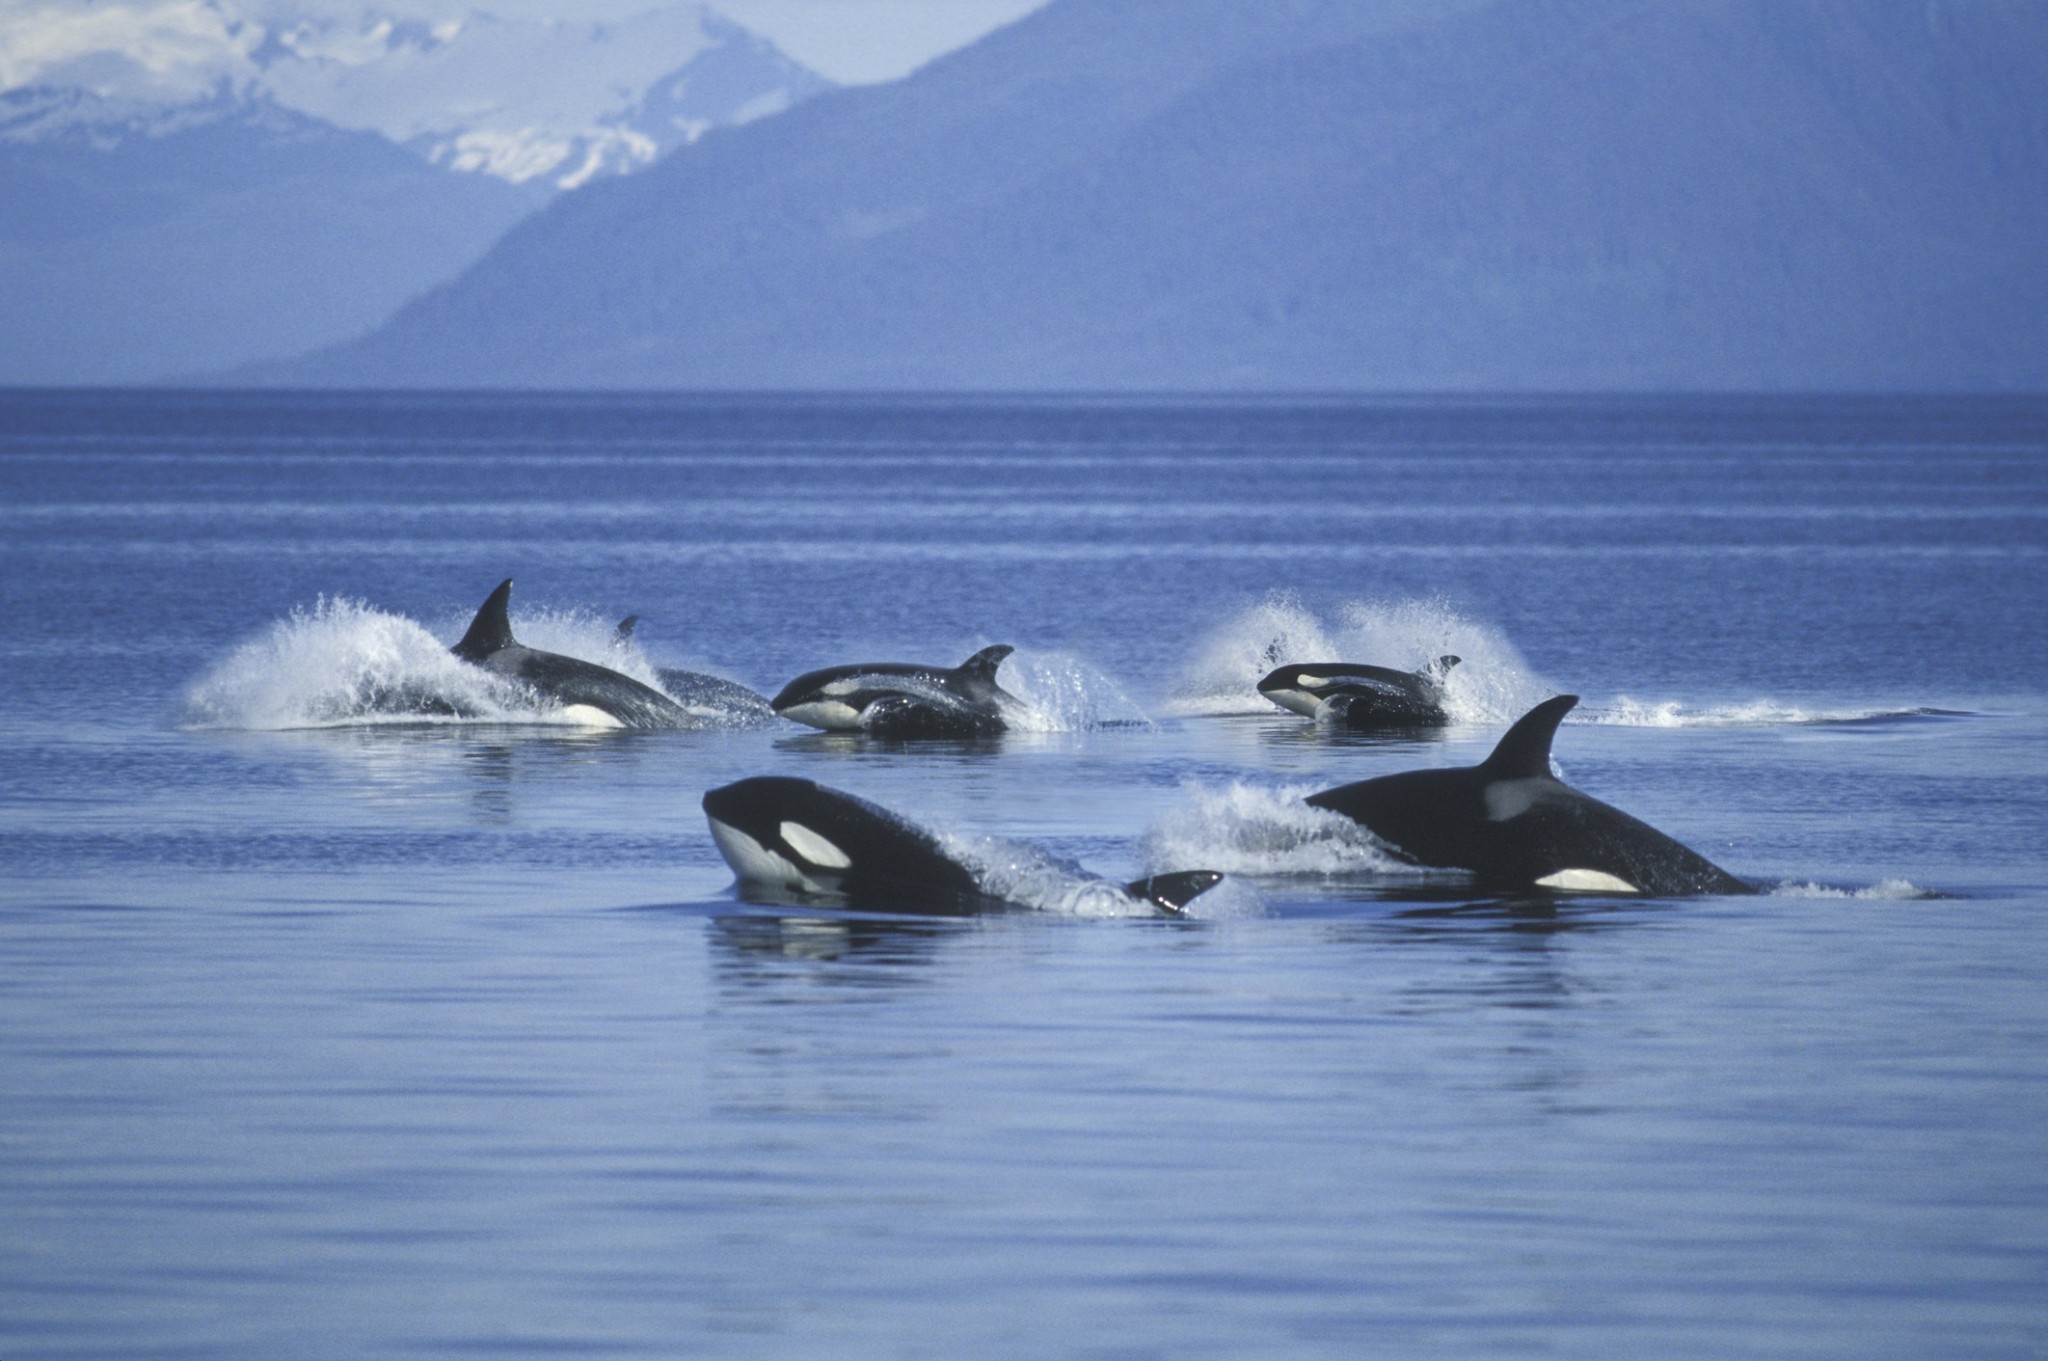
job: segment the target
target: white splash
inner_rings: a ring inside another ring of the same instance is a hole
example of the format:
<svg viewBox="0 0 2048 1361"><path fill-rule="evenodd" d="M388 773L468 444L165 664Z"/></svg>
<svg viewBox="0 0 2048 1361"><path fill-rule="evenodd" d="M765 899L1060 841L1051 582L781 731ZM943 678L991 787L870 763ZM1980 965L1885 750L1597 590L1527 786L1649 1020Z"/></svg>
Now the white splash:
<svg viewBox="0 0 2048 1361"><path fill-rule="evenodd" d="M1114 726L1150 727L1151 719L1110 676L1073 654L1054 651L1019 650L1006 658L1000 670L999 684L1022 701L1024 710L1007 712L1005 718L1012 728L1029 732L1076 732Z"/></svg>
<svg viewBox="0 0 2048 1361"><path fill-rule="evenodd" d="M1066 916L1097 918L1153 917L1159 909L1132 896L1119 884L1090 875L1076 865L1028 844L1001 837L938 836L947 853L968 868L985 895L1037 911ZM1258 915L1265 904L1252 886L1228 878L1189 901L1183 915L1204 919Z"/></svg>
<svg viewBox="0 0 2048 1361"><path fill-rule="evenodd" d="M448 652L448 645L414 621L349 599L321 597L311 609L297 609L262 635L240 645L184 693L184 720L193 726L261 730L332 726L341 724L452 721L466 718L502 721L548 721L521 688L460 661Z"/></svg>
<svg viewBox="0 0 2048 1361"><path fill-rule="evenodd" d="M1146 834L1145 853L1149 864L1197 866L1235 875L1336 877L1363 874L1426 877L1431 872L1399 860L1363 826L1337 813L1309 806L1302 799L1315 790L1309 786L1275 788L1236 782L1220 789L1190 783L1184 787L1184 803L1158 821Z"/></svg>
<svg viewBox="0 0 2048 1361"><path fill-rule="evenodd" d="M1784 881L1767 891L1768 896L1833 900L1877 900L1898 901L1931 899L1943 896L1935 891L1919 887L1904 879L1893 877L1864 888L1844 888L1827 886L1812 882Z"/></svg>
<svg viewBox="0 0 2048 1361"><path fill-rule="evenodd" d="M1507 723L1553 692L1498 629L1464 617L1442 600L1352 601L1338 607L1335 621L1326 623L1291 593L1277 592L1224 621L1203 640L1182 676L1169 710L1178 715L1266 714L1277 711L1256 689L1257 681L1277 666L1292 663L1344 661L1418 671L1445 654L1462 658L1445 682L1445 708L1455 722Z"/></svg>
<svg viewBox="0 0 2048 1361"><path fill-rule="evenodd" d="M1816 725L1866 723L1905 719L1962 716L1959 711L1919 707L1899 708L1814 709L1767 699L1691 708L1679 701L1643 701L1624 695L1606 705L1579 709L1581 722L1628 727L1671 728Z"/></svg>

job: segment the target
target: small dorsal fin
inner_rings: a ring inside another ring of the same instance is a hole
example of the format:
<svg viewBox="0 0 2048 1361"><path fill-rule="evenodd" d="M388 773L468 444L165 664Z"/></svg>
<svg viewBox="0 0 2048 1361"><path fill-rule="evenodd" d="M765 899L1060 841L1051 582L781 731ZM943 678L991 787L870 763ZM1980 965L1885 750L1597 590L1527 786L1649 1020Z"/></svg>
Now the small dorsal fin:
<svg viewBox="0 0 2048 1361"><path fill-rule="evenodd" d="M1225 877L1216 871L1194 870L1152 876L1125 885L1125 891L1132 897L1149 902L1171 915L1185 915L1185 904L1221 881Z"/></svg>
<svg viewBox="0 0 2048 1361"><path fill-rule="evenodd" d="M1579 702L1577 695L1559 695L1542 702L1523 715L1506 733L1480 768L1495 778L1506 779L1549 777L1551 748L1557 727L1565 716Z"/></svg>
<svg viewBox="0 0 2048 1361"><path fill-rule="evenodd" d="M997 644L982 649L963 662L957 670L967 677L993 683L1000 663L1015 651L1013 645Z"/></svg>
<svg viewBox="0 0 2048 1361"><path fill-rule="evenodd" d="M513 583L509 577L499 585L481 606L464 636L451 650L457 656L472 662L480 662L494 653L515 644L509 620L509 599Z"/></svg>
<svg viewBox="0 0 2048 1361"><path fill-rule="evenodd" d="M630 614L620 620L616 627L616 639L623 642L631 639L639 621L639 616L635 614Z"/></svg>

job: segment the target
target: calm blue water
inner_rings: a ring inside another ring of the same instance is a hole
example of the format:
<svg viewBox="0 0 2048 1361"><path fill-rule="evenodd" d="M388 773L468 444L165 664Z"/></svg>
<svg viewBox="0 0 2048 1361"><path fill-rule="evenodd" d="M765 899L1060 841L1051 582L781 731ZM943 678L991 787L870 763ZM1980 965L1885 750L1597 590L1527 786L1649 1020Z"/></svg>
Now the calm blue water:
<svg viewBox="0 0 2048 1361"><path fill-rule="evenodd" d="M2043 1356L2048 1339L2048 403L2020 401L989 402L6 393L0 415L0 1357L225 1358L535 1355L775 1357ZM1001 678L1034 704L1034 728L992 744L864 745L793 728L604 735L534 720L382 725L352 706L362 681L432 672L481 599L508 574L523 638L636 668L686 665L770 690L812 666L883 657L953 663L990 641L1018 645ZM1526 704L1563 689L1586 697L1555 749L1565 775L1770 890L1754 898L1504 906L1401 868L1305 814L1301 793L1405 767L1474 762ZM1076 916L1055 893L1018 912L937 924L742 903L696 807L705 787L781 771L852 789L960 837L1025 841L1104 875L1211 864L1234 877L1195 923ZM1250 691L1273 653L1403 664L1456 651L1455 724L1439 741L1325 735Z"/></svg>

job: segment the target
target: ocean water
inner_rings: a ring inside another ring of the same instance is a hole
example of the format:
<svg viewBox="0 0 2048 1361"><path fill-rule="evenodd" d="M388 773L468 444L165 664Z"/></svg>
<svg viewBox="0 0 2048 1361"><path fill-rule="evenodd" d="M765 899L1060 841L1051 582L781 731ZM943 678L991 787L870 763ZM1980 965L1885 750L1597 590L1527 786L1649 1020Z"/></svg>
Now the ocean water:
<svg viewBox="0 0 2048 1361"><path fill-rule="evenodd" d="M26 1358L729 1357L2040 1357L2048 1347L2048 401L1853 398L1391 401L885 400L8 392L0 409L0 1357ZM1738 899L1501 901L1397 863L1299 798L1380 772L1477 761L1528 704L1562 690L1584 697L1554 749L1567 780L1660 826L1765 891ZM1017 645L1000 678L1032 706L1024 729L987 743L877 743L773 726L595 733L485 689L476 719L394 722L373 700L395 687L475 684L443 651L506 575L521 638L630 671L686 666L768 690L817 665L890 658L951 664L994 641ZM747 902L705 833L701 792L754 773L801 774L895 807L1001 865L1017 910L938 922ZM1419 663L1457 652L1447 730L1402 741L1333 733L1271 707L1250 686L1277 659ZM1188 922L1115 915L1082 879L1199 866L1231 875Z"/></svg>

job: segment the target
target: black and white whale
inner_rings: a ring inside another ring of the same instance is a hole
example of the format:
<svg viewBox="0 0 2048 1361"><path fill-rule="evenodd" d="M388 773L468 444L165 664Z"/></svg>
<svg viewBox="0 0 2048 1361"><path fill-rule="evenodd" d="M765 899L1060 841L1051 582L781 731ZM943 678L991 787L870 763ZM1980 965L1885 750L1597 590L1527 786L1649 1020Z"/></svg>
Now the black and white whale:
<svg viewBox="0 0 2048 1361"><path fill-rule="evenodd" d="M707 711L729 721L753 721L773 718L773 711L767 698L736 682L719 677L675 668L654 667L662 691L692 711ZM622 645L631 640L639 622L639 615L628 615L617 624L617 638Z"/></svg>
<svg viewBox="0 0 2048 1361"><path fill-rule="evenodd" d="M516 641L509 622L509 602L513 581L506 578L480 607L463 638L450 649L455 656L494 673L521 682L558 707L563 716L598 726L653 729L700 727L700 721L668 695L620 673L590 661L527 647Z"/></svg>
<svg viewBox="0 0 2048 1361"><path fill-rule="evenodd" d="M1750 893L1752 887L1656 829L1557 780L1551 772L1550 753L1556 728L1579 699L1567 694L1543 701L1515 723L1484 762L1472 767L1411 771L1332 788L1309 797L1307 803L1356 820L1408 859L1424 865L1469 870L1487 887L1665 895Z"/></svg>
<svg viewBox="0 0 2048 1361"><path fill-rule="evenodd" d="M974 737L999 734L1007 730L1006 711L1022 710L1022 702L996 684L997 668L1015 649L1000 643L980 650L955 669L900 663L871 663L830 667L808 672L789 682L771 702L773 710L785 718L830 731L858 731L891 736Z"/></svg>
<svg viewBox="0 0 2048 1361"><path fill-rule="evenodd" d="M1444 707L1444 684L1450 670L1462 660L1455 655L1444 655L1418 673L1359 663L1286 664L1273 670L1256 684L1259 692L1281 708L1322 721L1353 728L1440 726L1450 721Z"/></svg>
<svg viewBox="0 0 2048 1361"><path fill-rule="evenodd" d="M714 840L725 860L744 883L832 901L856 908L926 915L966 915L1005 903L928 831L871 802L801 778L762 775L708 791L701 802ZM1116 887L1135 902L1148 903L1169 915L1181 915L1187 903L1223 879L1217 872L1200 870L1154 876Z"/></svg>

